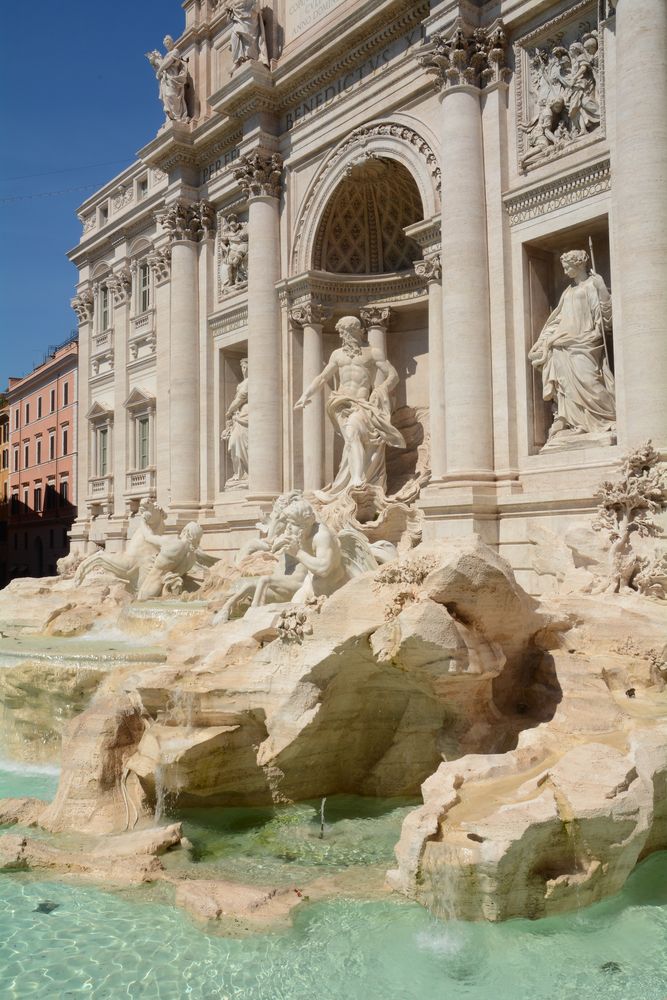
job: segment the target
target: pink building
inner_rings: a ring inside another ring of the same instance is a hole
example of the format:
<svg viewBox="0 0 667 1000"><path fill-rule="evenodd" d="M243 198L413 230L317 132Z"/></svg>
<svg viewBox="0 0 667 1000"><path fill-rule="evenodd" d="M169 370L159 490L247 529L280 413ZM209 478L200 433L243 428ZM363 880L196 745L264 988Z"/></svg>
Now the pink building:
<svg viewBox="0 0 667 1000"><path fill-rule="evenodd" d="M42 363L24 378L10 378L7 393L9 412L9 484L10 502L8 544L9 577L56 575L56 561L69 551L68 533L76 513L76 461L78 374L78 338L74 337L52 349Z"/></svg>

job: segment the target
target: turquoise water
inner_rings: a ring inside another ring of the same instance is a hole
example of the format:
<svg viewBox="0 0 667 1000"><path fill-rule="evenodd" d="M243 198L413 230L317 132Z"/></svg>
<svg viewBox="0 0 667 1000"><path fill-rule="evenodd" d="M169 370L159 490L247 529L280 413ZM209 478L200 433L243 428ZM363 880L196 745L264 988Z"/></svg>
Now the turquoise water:
<svg viewBox="0 0 667 1000"><path fill-rule="evenodd" d="M0 798L21 797L33 797L51 801L56 793L60 771L59 767L47 765L34 765L22 763L16 763L0 758Z"/></svg>
<svg viewBox="0 0 667 1000"><path fill-rule="evenodd" d="M393 848L399 837L403 820L420 802L415 799L373 799L354 796L337 796L326 799L323 837L321 833L320 802L305 802L290 806L271 808L238 808L185 810L167 817L182 820L184 832L193 845L191 857L196 863L189 877L218 878L264 885L289 885L303 883L323 875L341 872L354 868L374 866L381 870L379 875L380 885L384 880L384 871L395 863ZM184 855L173 855L165 859L168 867L179 867Z"/></svg>
<svg viewBox="0 0 667 1000"><path fill-rule="evenodd" d="M129 997L156 1000L409 1000L428 997L440 1000L663 1000L667 995L667 854L651 857L635 872L623 893L578 915L535 922L515 921L500 925L439 924L418 906L397 901L369 902L339 900L305 907L296 915L294 928L289 933L234 940L204 934L181 912L168 906L129 901L94 889L31 881L22 876L0 878L0 995L8 1000L80 997L113 1000ZM45 901L58 905L51 913L34 912Z"/></svg>
<svg viewBox="0 0 667 1000"><path fill-rule="evenodd" d="M634 873L621 895L574 915L535 922L514 921L499 925L438 922L420 907L393 896L371 901L346 898L304 905L294 913L294 925L290 931L235 940L207 933L181 910L156 900L155 890L147 887L119 896L86 886L46 881L35 875L0 876L0 998L14 1000L84 997L96 1000L307 1000L595 1000L667 1000L667 852L650 858ZM346 871L363 883L363 872L380 872L389 865L402 819L413 803L338 797L326 800L324 839L319 838L319 802L280 809L193 810L183 814L185 828L194 846L190 876L227 878L266 884L286 884ZM57 784L57 769L0 761L0 797L24 795L52 798ZM184 851L163 859L176 869L186 862Z"/></svg>

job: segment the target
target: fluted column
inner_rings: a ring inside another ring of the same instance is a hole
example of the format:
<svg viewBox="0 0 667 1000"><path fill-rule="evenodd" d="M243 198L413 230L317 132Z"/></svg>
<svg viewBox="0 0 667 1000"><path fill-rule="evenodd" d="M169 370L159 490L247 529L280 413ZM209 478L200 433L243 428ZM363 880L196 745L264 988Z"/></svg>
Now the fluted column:
<svg viewBox="0 0 667 1000"><path fill-rule="evenodd" d="M390 307L369 306L361 309L360 313L361 319L366 328L369 345L382 351L384 358L387 358L387 331L391 315L391 311Z"/></svg>
<svg viewBox="0 0 667 1000"><path fill-rule="evenodd" d="M663 0L616 0L616 121L612 168L617 261L611 295L620 297L620 318L617 310L614 324L619 398L618 431L621 444L635 447L649 437L660 451L667 451L667 339L664 298L667 281L667 3Z"/></svg>
<svg viewBox="0 0 667 1000"><path fill-rule="evenodd" d="M503 58L506 41L500 27L483 31L474 30L459 18L451 32L435 36L422 63L437 73L441 99L442 179L442 297L445 373L447 478L454 480L484 480L493 478L493 418L486 205L480 89L489 75L497 72Z"/></svg>
<svg viewBox="0 0 667 1000"><path fill-rule="evenodd" d="M442 275L440 254L415 263L415 273L427 283L428 291L428 349L430 448L431 477L433 481L441 480L446 472L445 388L445 363L442 324Z"/></svg>
<svg viewBox="0 0 667 1000"><path fill-rule="evenodd" d="M215 219L212 207L204 202L193 204L179 202L169 208L159 219L169 236L171 247L170 373L170 394L169 417L171 464L170 509L177 513L197 509L199 505L199 462L200 448L199 405L198 254L198 242L214 229Z"/></svg>
<svg viewBox="0 0 667 1000"><path fill-rule="evenodd" d="M127 415L123 408L129 393L127 372L129 321L129 309L132 287L132 275L128 268L123 268L106 281L114 301L113 343L115 376L114 381L114 409L116 416L114 422L113 445L111 458L113 475L114 515L116 520L124 521L126 515L125 492L129 458L127 442Z"/></svg>
<svg viewBox="0 0 667 1000"><path fill-rule="evenodd" d="M93 333L94 306L95 298L92 289L82 289L72 300L71 305L77 314L79 335L78 380L78 416L76 432L76 446L77 452L75 492L72 502L76 503L78 509L77 518L72 527L70 535L73 550L82 553L86 551L87 531L85 526L88 516L87 500L90 474L89 453L89 423L87 416L90 405L90 388L89 384L91 341Z"/></svg>
<svg viewBox="0 0 667 1000"><path fill-rule="evenodd" d="M317 393L302 412L303 466L303 487L306 492L323 488L324 464L324 393ZM322 307L314 302L291 309L290 320L303 329L302 377L302 390L306 389L316 376L320 374L324 366L323 351L323 325L328 315Z"/></svg>
<svg viewBox="0 0 667 1000"><path fill-rule="evenodd" d="M249 460L249 495L257 499L272 498L282 490L282 411L281 316L276 284L280 277L280 241L279 208L282 162L278 155L256 151L242 157L234 173L239 184L249 200L248 303L249 419L248 438Z"/></svg>

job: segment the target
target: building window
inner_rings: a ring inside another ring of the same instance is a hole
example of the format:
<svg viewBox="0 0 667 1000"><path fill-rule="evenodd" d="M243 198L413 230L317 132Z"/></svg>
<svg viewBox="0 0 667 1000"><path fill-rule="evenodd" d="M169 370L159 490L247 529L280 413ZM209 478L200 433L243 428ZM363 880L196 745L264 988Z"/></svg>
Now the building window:
<svg viewBox="0 0 667 1000"><path fill-rule="evenodd" d="M55 453L55 432L50 432L49 437L49 460L54 460L56 456Z"/></svg>
<svg viewBox="0 0 667 1000"><path fill-rule="evenodd" d="M34 504L33 504L35 512L42 512L42 490L41 486L36 486L34 489Z"/></svg>
<svg viewBox="0 0 667 1000"><path fill-rule="evenodd" d="M36 463L37 465L41 464L42 452L42 442L40 437L36 441Z"/></svg>
<svg viewBox="0 0 667 1000"><path fill-rule="evenodd" d="M16 516L19 512L19 496L18 491L12 492L11 503L11 515Z"/></svg>
<svg viewBox="0 0 667 1000"><path fill-rule="evenodd" d="M67 457L68 453L68 428L64 427L62 430L62 455Z"/></svg>
<svg viewBox="0 0 667 1000"><path fill-rule="evenodd" d="M9 422L8 420L3 423L2 428L2 444L7 443L9 438Z"/></svg>
<svg viewBox="0 0 667 1000"><path fill-rule="evenodd" d="M69 383L65 382L63 385L63 406L67 406L69 402Z"/></svg>
<svg viewBox="0 0 667 1000"><path fill-rule="evenodd" d="M24 508L27 509L29 508L29 490L28 488L24 488L23 493L23 500Z"/></svg>
<svg viewBox="0 0 667 1000"><path fill-rule="evenodd" d="M61 479L60 486L60 500L63 505L69 503L69 488L67 479Z"/></svg>
<svg viewBox="0 0 667 1000"><path fill-rule="evenodd" d="M143 416L137 419L137 468L141 470L148 468L150 461L150 420L148 416Z"/></svg>
<svg viewBox="0 0 667 1000"><path fill-rule="evenodd" d="M44 500L45 510L53 510L56 506L56 498L55 481L49 481L46 487Z"/></svg>
<svg viewBox="0 0 667 1000"><path fill-rule="evenodd" d="M25 423L28 424L30 420L30 404L26 402L25 409Z"/></svg>
<svg viewBox="0 0 667 1000"><path fill-rule="evenodd" d="M14 412L14 424L15 428L19 428L19 408L17 407Z"/></svg>
<svg viewBox="0 0 667 1000"><path fill-rule="evenodd" d="M9 462L9 454L8 449L3 449L2 454L2 469L4 470L8 468Z"/></svg>
<svg viewBox="0 0 667 1000"><path fill-rule="evenodd" d="M19 448L15 446L13 453L13 471L18 473L19 469Z"/></svg>
<svg viewBox="0 0 667 1000"><path fill-rule="evenodd" d="M148 178L141 178L138 183L138 199L143 200L147 197L148 193Z"/></svg>
<svg viewBox="0 0 667 1000"><path fill-rule="evenodd" d="M110 303L109 290L106 286L102 286L100 290L100 332L103 332L109 329L110 321Z"/></svg>
<svg viewBox="0 0 667 1000"><path fill-rule="evenodd" d="M109 211L107 206L103 206L99 208L100 218L100 225L105 225L108 221L109 215Z"/></svg>
<svg viewBox="0 0 667 1000"><path fill-rule="evenodd" d="M98 429L97 436L97 475L101 477L107 476L108 472L108 454L109 432L108 427L103 427Z"/></svg>
<svg viewBox="0 0 667 1000"><path fill-rule="evenodd" d="M150 285L150 269L149 264L145 263L140 265L139 272L139 308L141 313L145 312L149 309L151 304Z"/></svg>
<svg viewBox="0 0 667 1000"><path fill-rule="evenodd" d="M27 442L24 446L24 468L28 468L30 464L29 455L29 445Z"/></svg>
<svg viewBox="0 0 667 1000"><path fill-rule="evenodd" d="M50 411L52 414L55 410L56 402L56 393L55 389L51 389L50 394Z"/></svg>
<svg viewBox="0 0 667 1000"><path fill-rule="evenodd" d="M37 417L39 420L42 416L42 398L40 395L37 399Z"/></svg>

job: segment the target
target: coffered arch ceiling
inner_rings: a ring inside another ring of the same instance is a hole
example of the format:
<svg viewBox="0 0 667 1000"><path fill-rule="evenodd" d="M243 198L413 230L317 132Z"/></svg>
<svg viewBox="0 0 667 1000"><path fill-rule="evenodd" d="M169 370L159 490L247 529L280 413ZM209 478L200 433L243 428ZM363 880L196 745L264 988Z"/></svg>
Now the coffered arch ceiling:
<svg viewBox="0 0 667 1000"><path fill-rule="evenodd" d="M339 274L373 274L408 270L421 255L419 248L404 232L404 228L424 218L422 200L416 182L408 170L396 160L367 153L358 158L346 168L345 174L328 201L317 230L313 259L314 269Z"/></svg>

